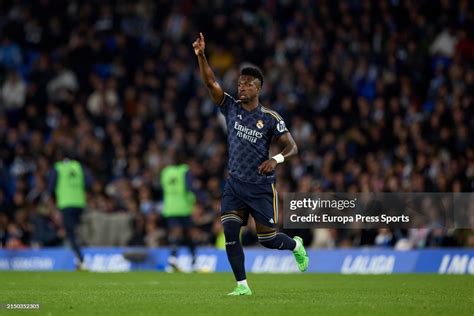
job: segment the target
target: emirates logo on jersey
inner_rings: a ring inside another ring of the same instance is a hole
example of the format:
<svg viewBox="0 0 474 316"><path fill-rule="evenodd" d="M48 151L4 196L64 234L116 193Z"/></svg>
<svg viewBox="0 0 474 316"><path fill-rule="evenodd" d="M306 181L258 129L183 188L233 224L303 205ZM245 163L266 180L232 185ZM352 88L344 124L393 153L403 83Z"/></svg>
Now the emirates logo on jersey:
<svg viewBox="0 0 474 316"><path fill-rule="evenodd" d="M245 139L249 141L249 142L256 143L257 139L261 139L263 137L263 133L256 130L254 130L238 123L239 122L235 122L234 127L235 130L237 130L236 135L237 137Z"/></svg>
<svg viewBox="0 0 474 316"><path fill-rule="evenodd" d="M256 124L256 126L260 129L262 129L264 126L264 124L262 120L258 120Z"/></svg>

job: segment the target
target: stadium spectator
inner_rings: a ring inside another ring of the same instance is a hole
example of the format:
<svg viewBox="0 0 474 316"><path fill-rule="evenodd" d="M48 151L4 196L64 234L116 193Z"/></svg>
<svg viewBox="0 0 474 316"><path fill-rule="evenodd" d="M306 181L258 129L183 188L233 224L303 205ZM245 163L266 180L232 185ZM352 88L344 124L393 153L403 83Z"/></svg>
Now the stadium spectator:
<svg viewBox="0 0 474 316"><path fill-rule="evenodd" d="M1 90L2 103L7 116L9 120L15 122L15 119L19 112L23 107L25 102L26 96L26 84L16 71L9 71L3 84ZM15 117L12 113L16 113Z"/></svg>
<svg viewBox="0 0 474 316"><path fill-rule="evenodd" d="M202 214L199 240L209 245L219 240L221 229L219 222L210 222L210 214L219 215L218 202L226 172L225 131L221 119L197 77L195 60L189 47L196 35L191 30L203 31L213 45L208 48L210 59L225 90L232 93L238 70L228 66L251 62L262 68L267 80L261 95L262 104L279 112L297 139L300 155L277 173L277 189L281 192L304 190L315 192L338 190L354 192L391 191L473 192L474 185L474 129L473 8L470 1L292 1L206 2L205 6L186 1L139 1L96 5L93 1L67 2L5 2L0 4L0 159L0 236L4 248L7 244L24 247L35 243L38 211L36 196L42 191L57 148L74 147L95 178L88 212L93 209L108 214L124 212L133 217L155 205L153 212L161 212L162 190L159 181L160 170L171 162L172 149L184 149L189 157L193 157L198 214ZM389 231L396 240L409 240L411 247L472 244L473 231L448 230L409 232ZM324 233L314 232L315 244L329 247L375 245L377 231L357 231L329 230ZM129 225L144 245L147 231L153 236L164 226L159 217L146 216L141 224ZM61 239L61 228L53 219L56 236Z"/></svg>

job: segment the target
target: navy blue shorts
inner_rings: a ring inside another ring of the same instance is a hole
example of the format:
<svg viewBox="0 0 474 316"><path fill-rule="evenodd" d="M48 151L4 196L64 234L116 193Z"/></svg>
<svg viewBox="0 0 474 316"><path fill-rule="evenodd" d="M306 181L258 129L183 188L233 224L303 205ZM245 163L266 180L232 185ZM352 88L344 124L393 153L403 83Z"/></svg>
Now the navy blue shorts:
<svg viewBox="0 0 474 316"><path fill-rule="evenodd" d="M166 224L168 229L171 229L175 227L180 227L183 229L190 229L192 226L192 221L191 216L172 216L166 218Z"/></svg>
<svg viewBox="0 0 474 316"><path fill-rule="evenodd" d="M245 211L246 215L243 226L247 225L248 215L251 214L255 220L262 225L270 227L275 227L278 220L278 194L273 183L255 184L243 182L231 177L229 177L225 185L221 203L221 213L223 214L230 211Z"/></svg>

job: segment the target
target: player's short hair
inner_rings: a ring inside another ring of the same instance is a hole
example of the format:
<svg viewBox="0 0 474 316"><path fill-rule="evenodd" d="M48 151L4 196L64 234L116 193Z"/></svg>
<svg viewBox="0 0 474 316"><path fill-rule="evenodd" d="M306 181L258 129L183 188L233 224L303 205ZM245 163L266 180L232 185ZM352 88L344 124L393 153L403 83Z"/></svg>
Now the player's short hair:
<svg viewBox="0 0 474 316"><path fill-rule="evenodd" d="M246 75L251 76L260 80L260 83L262 87L263 85L263 81L264 83L262 71L258 68L256 67L252 67L248 66L243 68L242 68L240 73L242 74L240 75Z"/></svg>

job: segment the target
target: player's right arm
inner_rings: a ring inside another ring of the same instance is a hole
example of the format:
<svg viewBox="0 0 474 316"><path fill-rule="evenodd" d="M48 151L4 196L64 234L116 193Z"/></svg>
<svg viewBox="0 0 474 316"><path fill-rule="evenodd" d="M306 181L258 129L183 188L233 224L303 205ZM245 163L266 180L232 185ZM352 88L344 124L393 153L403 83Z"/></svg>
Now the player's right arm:
<svg viewBox="0 0 474 316"><path fill-rule="evenodd" d="M198 38L193 42L194 51L198 59L200 74L203 81L207 88L212 99L215 104L221 104L223 100L224 96L224 92L221 87L217 81L213 72L207 61L204 51L205 49L205 41L204 37L202 33L200 33Z"/></svg>

